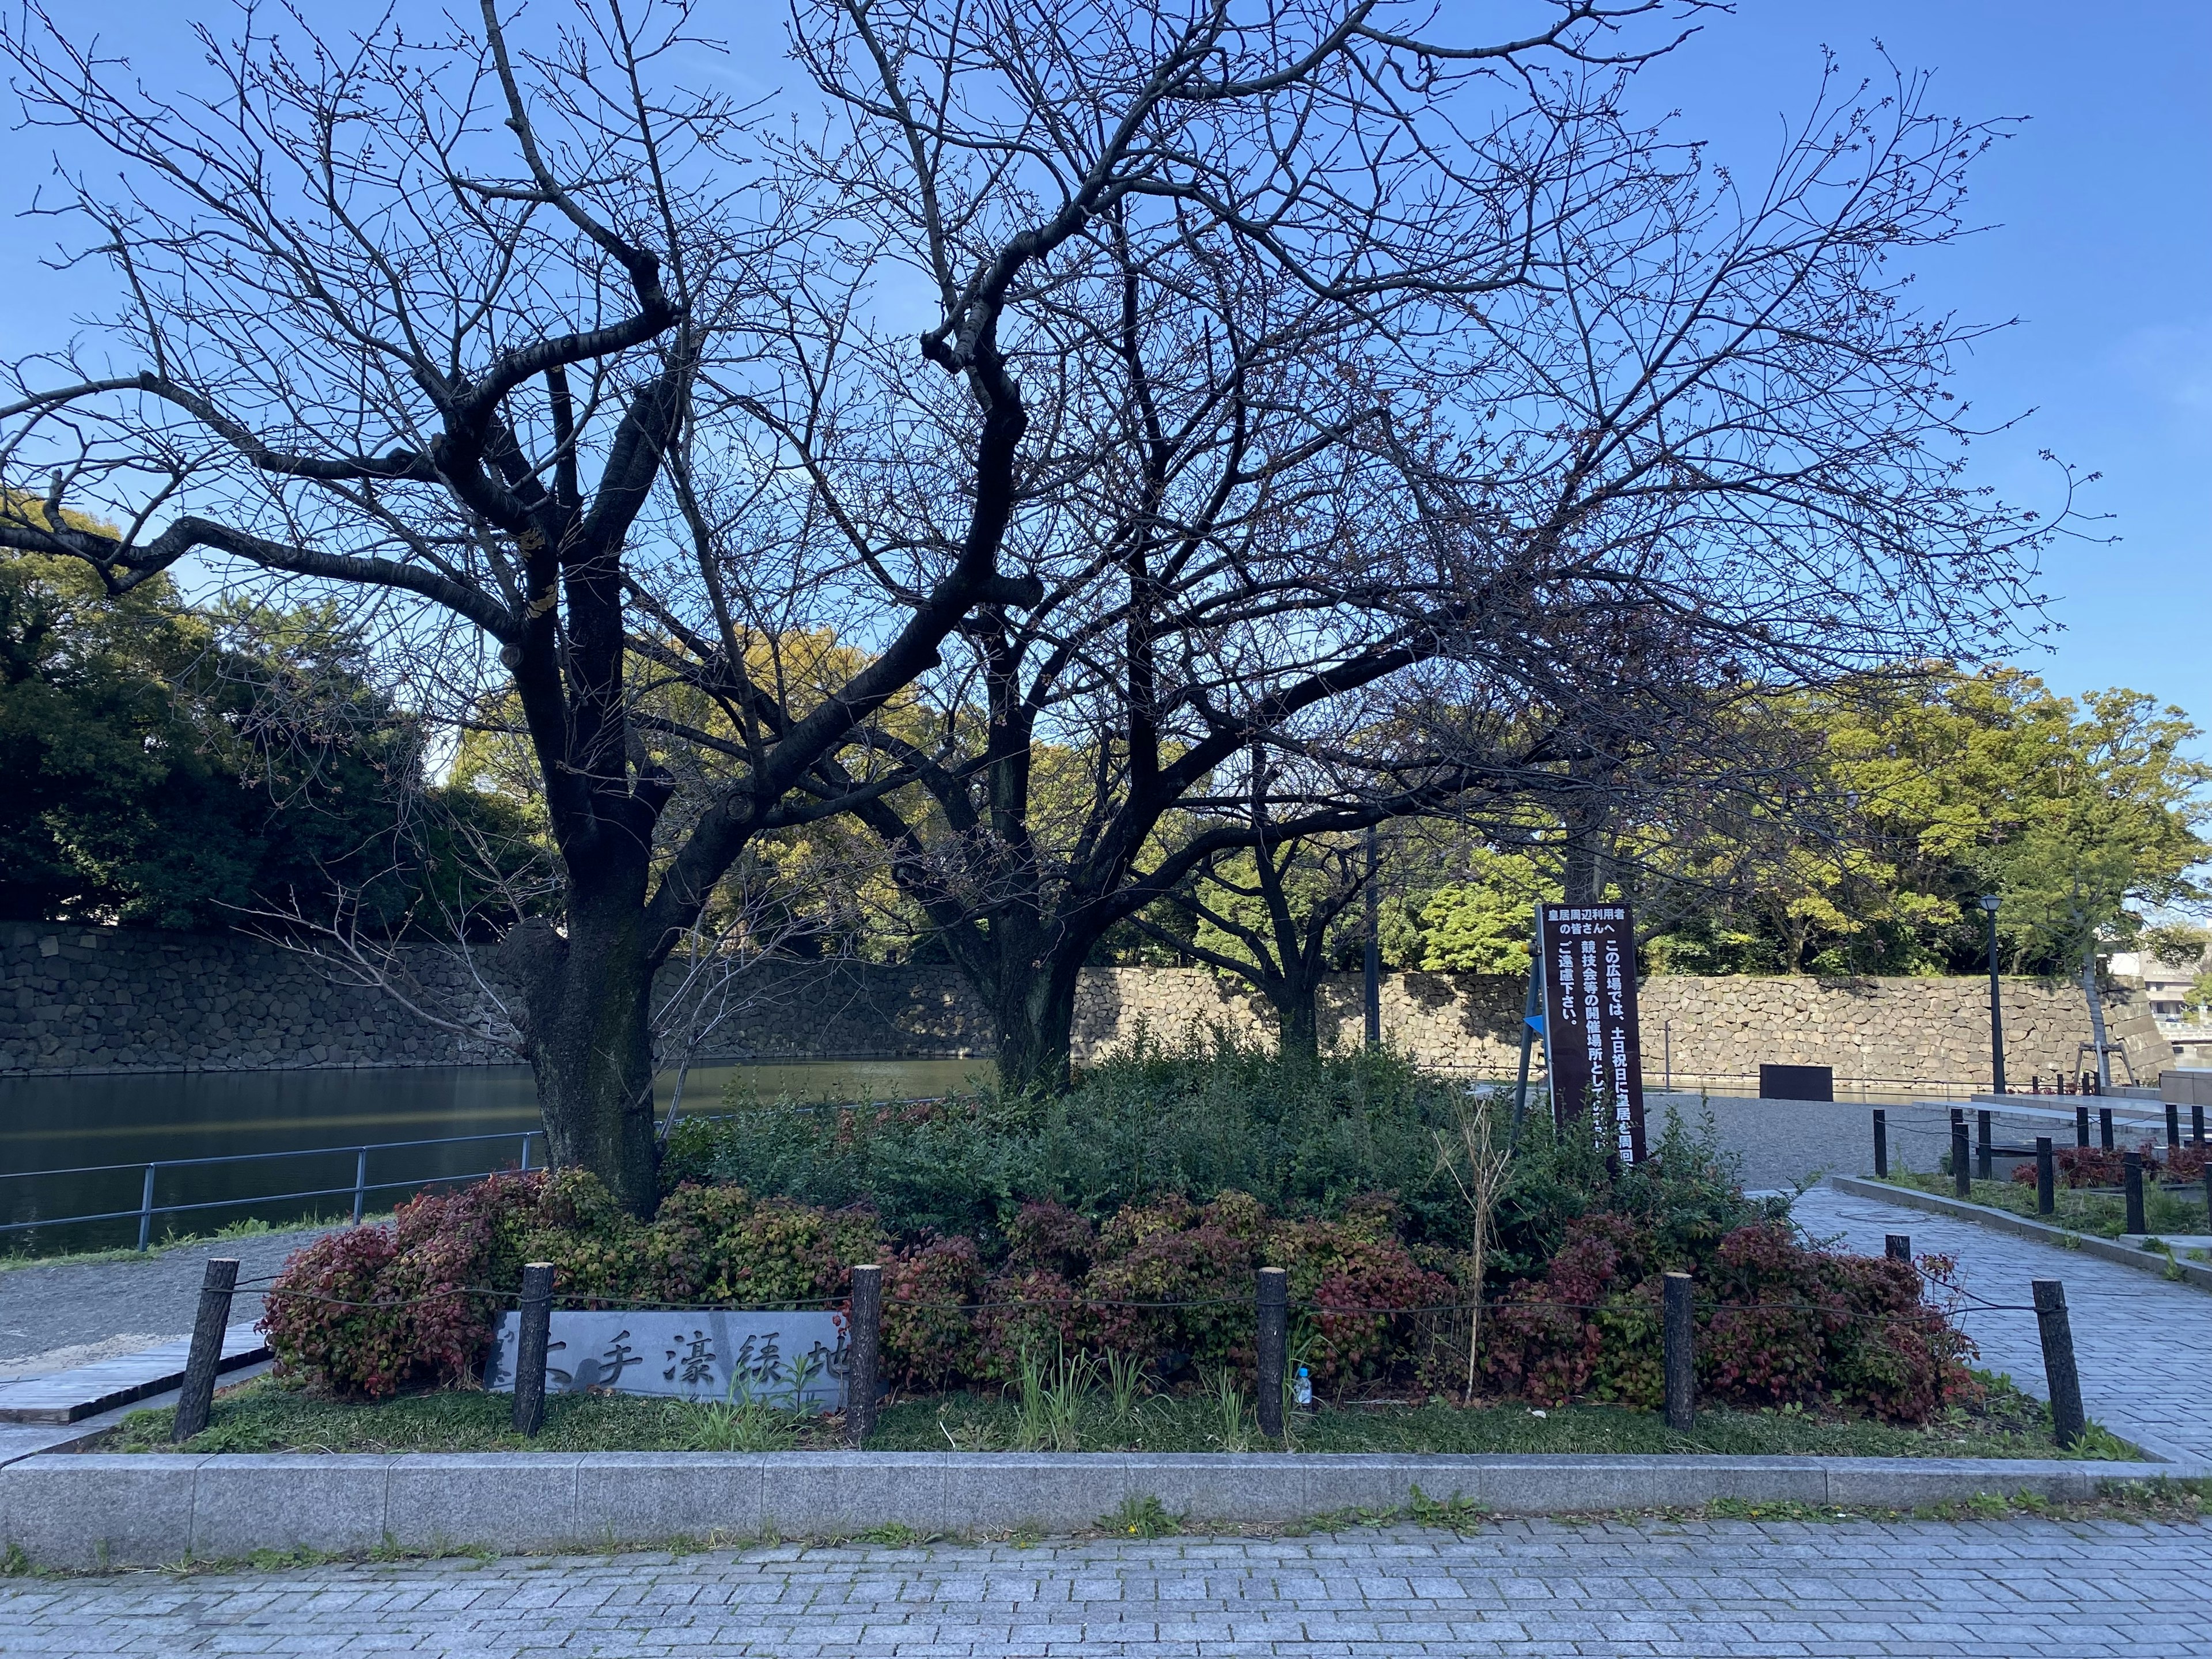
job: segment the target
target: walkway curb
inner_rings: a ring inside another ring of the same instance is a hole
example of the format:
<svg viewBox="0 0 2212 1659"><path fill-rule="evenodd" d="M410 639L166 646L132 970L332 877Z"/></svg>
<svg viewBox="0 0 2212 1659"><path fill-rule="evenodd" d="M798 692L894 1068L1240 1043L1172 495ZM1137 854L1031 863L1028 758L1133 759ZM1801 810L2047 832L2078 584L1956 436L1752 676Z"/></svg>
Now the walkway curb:
<svg viewBox="0 0 2212 1659"><path fill-rule="evenodd" d="M893 1524L933 1534L1086 1530L1132 1499L1152 1498L1193 1521L1266 1524L1352 1508L1388 1510L1408 1504L1416 1486L1431 1500L1462 1498L1498 1514L1535 1515L1686 1508L1718 1499L1905 1510L1990 1494L2085 1502L2112 1483L2212 1477L2212 1464L2026 1460L1674 1456L791 1453L768 1454L182 1455L41 1455L0 1468L0 1552L14 1546L37 1565L82 1570L240 1558L258 1550L486 1547L504 1553L647 1545L684 1538L842 1537Z"/></svg>
<svg viewBox="0 0 2212 1659"><path fill-rule="evenodd" d="M2212 1266L2193 1263L2160 1253L2149 1252L2033 1220L2009 1212L1872 1179L1830 1175L1826 1180L1836 1190L1850 1196L1876 1200L1980 1224L1988 1228L2168 1279L2168 1263L2179 1271L2179 1281L2212 1291Z"/></svg>

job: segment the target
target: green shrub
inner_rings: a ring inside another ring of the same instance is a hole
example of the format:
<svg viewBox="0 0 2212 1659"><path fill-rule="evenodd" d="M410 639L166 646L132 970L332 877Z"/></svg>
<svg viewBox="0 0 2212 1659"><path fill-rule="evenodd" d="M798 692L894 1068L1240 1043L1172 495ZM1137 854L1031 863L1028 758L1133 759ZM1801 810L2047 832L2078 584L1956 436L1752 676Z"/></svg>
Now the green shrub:
<svg viewBox="0 0 2212 1659"><path fill-rule="evenodd" d="M680 1121L671 1135L665 1181L726 1182L828 1207L868 1202L894 1237L975 1236L995 1255L1025 1204L1060 1206L1095 1224L1173 1195L1199 1204L1227 1189L1248 1194L1278 1217L1331 1217L1364 1194L1394 1193L1408 1241L1463 1246L1468 1220L1449 1179L1438 1170L1431 1131L1449 1127L1460 1085L1419 1072L1397 1054L1365 1051L1304 1063L1224 1041L1170 1052L1147 1043L1085 1074L1066 1094L1047 1100L988 1093L927 1105L824 1112L793 1106L737 1104L722 1118Z"/></svg>

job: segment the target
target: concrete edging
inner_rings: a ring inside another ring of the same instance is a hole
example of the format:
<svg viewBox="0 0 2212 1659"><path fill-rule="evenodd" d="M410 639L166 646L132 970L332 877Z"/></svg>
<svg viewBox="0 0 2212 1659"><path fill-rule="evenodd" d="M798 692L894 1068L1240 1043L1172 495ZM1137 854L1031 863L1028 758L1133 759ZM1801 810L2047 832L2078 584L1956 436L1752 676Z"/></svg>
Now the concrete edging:
<svg viewBox="0 0 2212 1659"><path fill-rule="evenodd" d="M848 1536L893 1523L940 1534L1087 1529L1132 1498L1156 1497L1168 1510L1201 1522L1282 1523L1333 1510L1405 1506L1417 1484L1431 1499L1463 1498L1497 1513L1544 1514L1689 1507L1719 1499L1904 1510L1990 1493L2086 1501L2111 1482L2212 1476L2212 1464L2023 1460L1680 1456L825 1453L764 1454L189 1455L88 1454L32 1455L0 1468L0 1540L41 1566L96 1569L242 1557L256 1550L314 1549L335 1553L480 1545L505 1553L645 1545L686 1537Z"/></svg>
<svg viewBox="0 0 2212 1659"><path fill-rule="evenodd" d="M1953 1218L1972 1222L2000 1231L2166 1278L2170 1261L2182 1281L2212 1291L2212 1266L2191 1262L2158 1252L2148 1252L2033 1220L2012 1212L1872 1179L1830 1175L1826 1179L1834 1189L1847 1195L1889 1203Z"/></svg>

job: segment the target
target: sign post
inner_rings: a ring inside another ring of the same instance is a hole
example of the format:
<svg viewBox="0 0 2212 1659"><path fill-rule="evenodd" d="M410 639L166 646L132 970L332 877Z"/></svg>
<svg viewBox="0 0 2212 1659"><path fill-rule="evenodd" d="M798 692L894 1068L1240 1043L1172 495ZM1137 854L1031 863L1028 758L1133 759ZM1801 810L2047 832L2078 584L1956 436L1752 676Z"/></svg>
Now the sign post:
<svg viewBox="0 0 2212 1659"><path fill-rule="evenodd" d="M1563 1131L1575 1122L1589 1123L1593 1109L1602 1102L1612 1121L1595 1126L1602 1144L1625 1163L1641 1162L1646 1151L1632 921L1627 904L1547 904L1537 908L1544 1005L1543 1035L1556 1125Z"/></svg>

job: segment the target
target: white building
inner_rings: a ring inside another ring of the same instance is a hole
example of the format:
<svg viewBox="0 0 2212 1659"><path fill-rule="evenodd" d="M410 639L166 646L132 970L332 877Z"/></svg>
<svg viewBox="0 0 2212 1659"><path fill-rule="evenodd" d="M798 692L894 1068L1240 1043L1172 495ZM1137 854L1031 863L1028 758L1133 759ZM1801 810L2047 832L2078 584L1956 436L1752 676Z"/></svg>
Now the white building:
<svg viewBox="0 0 2212 1659"><path fill-rule="evenodd" d="M2151 1012L2181 1066L2212 1066L2212 1020L2206 1019L2204 1008L2192 1001L2192 989L2200 975L2212 969L2212 951L2198 962L2174 965L2147 952L2116 952L2109 960L2112 976L2141 984Z"/></svg>

